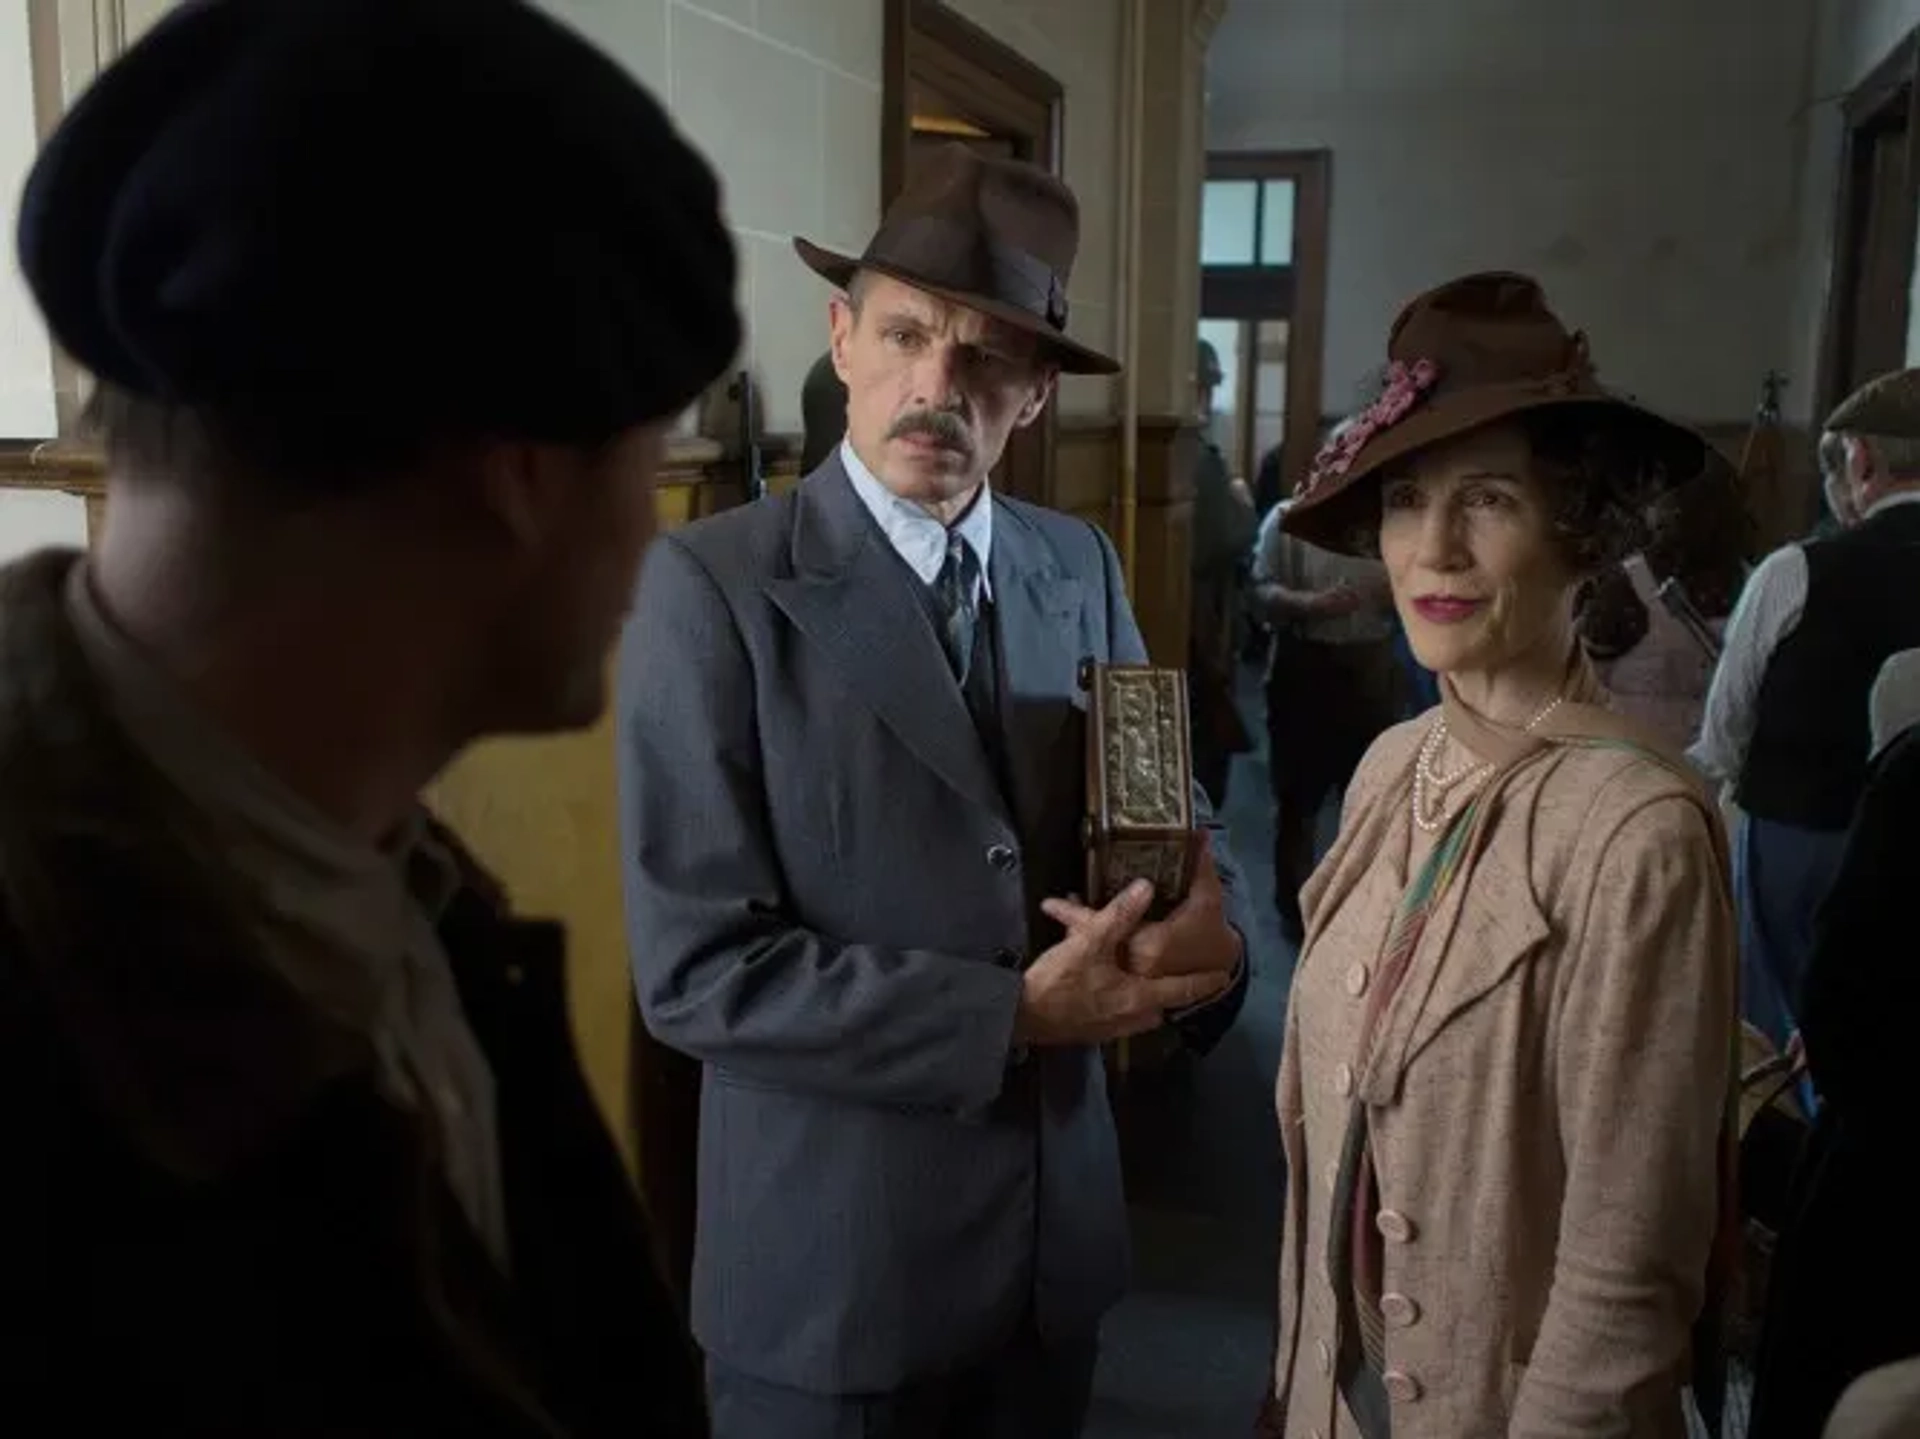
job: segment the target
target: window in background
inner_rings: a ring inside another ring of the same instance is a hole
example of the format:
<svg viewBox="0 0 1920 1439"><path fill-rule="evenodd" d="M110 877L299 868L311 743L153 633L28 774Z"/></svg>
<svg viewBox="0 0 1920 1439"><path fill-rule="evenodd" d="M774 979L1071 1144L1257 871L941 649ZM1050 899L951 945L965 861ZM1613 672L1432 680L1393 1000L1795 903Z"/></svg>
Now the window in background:
<svg viewBox="0 0 1920 1439"><path fill-rule="evenodd" d="M1256 263L1256 244L1259 232L1260 185L1251 181L1207 181L1204 186L1201 225L1202 266L1247 266Z"/></svg>
<svg viewBox="0 0 1920 1439"><path fill-rule="evenodd" d="M1268 320L1248 323L1246 328L1252 332L1254 371L1250 388L1252 396L1251 416L1252 442L1250 450L1255 470L1270 450L1284 442L1286 427L1289 322L1285 320Z"/></svg>
<svg viewBox="0 0 1920 1439"><path fill-rule="evenodd" d="M1259 261L1263 267L1290 266L1293 261L1296 182L1291 179L1268 180L1262 184Z"/></svg>
<svg viewBox="0 0 1920 1439"><path fill-rule="evenodd" d="M1199 339L1212 344L1220 360L1222 377L1213 395L1213 412L1207 435L1227 459L1229 473L1240 475L1237 458L1243 451L1243 418L1247 412L1242 400L1245 369L1243 324L1235 320L1203 319L1199 326Z"/></svg>
<svg viewBox="0 0 1920 1439"><path fill-rule="evenodd" d="M1228 375L1215 404L1222 421L1214 431L1232 472L1252 480L1265 453L1283 445L1282 489L1296 484L1312 455L1319 423L1328 233L1330 156L1317 152L1222 152L1209 155L1201 218L1201 335L1214 341Z"/></svg>

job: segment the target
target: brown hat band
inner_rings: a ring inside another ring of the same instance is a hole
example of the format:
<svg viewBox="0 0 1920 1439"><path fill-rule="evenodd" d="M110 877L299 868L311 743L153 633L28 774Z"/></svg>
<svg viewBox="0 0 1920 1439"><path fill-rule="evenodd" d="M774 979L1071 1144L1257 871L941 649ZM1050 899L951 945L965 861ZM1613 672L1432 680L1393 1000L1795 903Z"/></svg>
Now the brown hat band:
<svg viewBox="0 0 1920 1439"><path fill-rule="evenodd" d="M1054 268L1030 253L997 240L978 228L960 225L937 216L921 214L882 228L868 249L862 262L916 274L931 280L945 276L947 287L987 296L1037 317L1056 330L1065 330L1069 309L1064 286Z"/></svg>

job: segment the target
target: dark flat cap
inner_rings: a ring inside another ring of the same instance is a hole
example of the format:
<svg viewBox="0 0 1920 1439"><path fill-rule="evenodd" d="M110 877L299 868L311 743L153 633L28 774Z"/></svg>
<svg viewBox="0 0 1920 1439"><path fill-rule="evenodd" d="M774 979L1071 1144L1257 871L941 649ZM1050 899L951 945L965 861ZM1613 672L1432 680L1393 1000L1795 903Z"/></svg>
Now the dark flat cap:
<svg viewBox="0 0 1920 1439"><path fill-rule="evenodd" d="M1827 420L1825 430L1886 439L1920 439L1920 369L1908 368L1881 375L1867 382L1841 402Z"/></svg>
<svg viewBox="0 0 1920 1439"><path fill-rule="evenodd" d="M156 26L81 97L44 148L26 186L18 234L22 268L58 342L94 373L128 391L173 403L343 421L404 414L451 433L590 444L684 409L733 358L742 336L734 299L736 263L715 177L656 102L614 62L521 0L191 0Z"/></svg>

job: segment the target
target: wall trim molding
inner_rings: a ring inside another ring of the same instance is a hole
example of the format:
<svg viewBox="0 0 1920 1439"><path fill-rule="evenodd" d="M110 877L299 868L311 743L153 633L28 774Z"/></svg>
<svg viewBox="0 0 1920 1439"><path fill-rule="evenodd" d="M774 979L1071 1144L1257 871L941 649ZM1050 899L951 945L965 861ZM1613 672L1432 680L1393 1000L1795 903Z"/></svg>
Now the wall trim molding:
<svg viewBox="0 0 1920 1439"><path fill-rule="evenodd" d="M30 444L0 443L0 488L55 489L98 500L108 492L105 456L99 448L77 441L57 440ZM740 483L738 458L717 440L695 436L671 440L657 480L661 484ZM763 460L769 476L795 469L799 447L797 437L769 436L762 443Z"/></svg>

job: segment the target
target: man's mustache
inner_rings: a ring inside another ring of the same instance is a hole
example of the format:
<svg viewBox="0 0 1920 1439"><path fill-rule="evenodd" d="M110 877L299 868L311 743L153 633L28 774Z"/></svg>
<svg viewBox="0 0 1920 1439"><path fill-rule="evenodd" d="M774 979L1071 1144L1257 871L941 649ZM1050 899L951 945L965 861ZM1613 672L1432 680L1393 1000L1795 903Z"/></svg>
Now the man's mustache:
<svg viewBox="0 0 1920 1439"><path fill-rule="evenodd" d="M894 422L887 435L888 440L903 439L914 436L924 436L940 446L970 455L972 448L970 437L962 421L951 412L923 410L902 417Z"/></svg>

